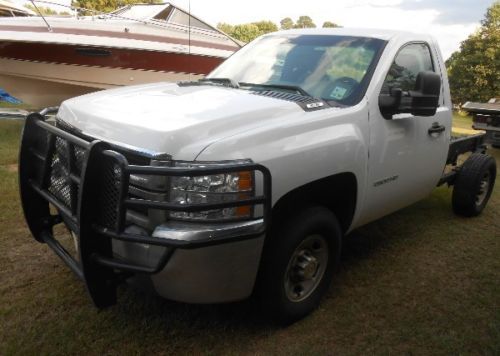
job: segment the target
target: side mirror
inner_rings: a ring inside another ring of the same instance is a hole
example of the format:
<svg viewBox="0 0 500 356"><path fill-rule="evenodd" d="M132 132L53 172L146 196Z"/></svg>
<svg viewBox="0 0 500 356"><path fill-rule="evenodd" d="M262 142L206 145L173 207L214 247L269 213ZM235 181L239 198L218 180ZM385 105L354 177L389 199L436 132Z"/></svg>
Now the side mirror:
<svg viewBox="0 0 500 356"><path fill-rule="evenodd" d="M422 71L417 76L415 90L409 92L410 97L412 98L411 113L416 116L431 116L435 115L438 106L439 96L441 88L441 79L439 75L430 71Z"/></svg>
<svg viewBox="0 0 500 356"><path fill-rule="evenodd" d="M403 93L402 89L393 87L395 88L389 88L389 94L383 94L379 95L379 105L380 109L383 114L390 114L391 116L396 113L401 104L402 94Z"/></svg>
<svg viewBox="0 0 500 356"><path fill-rule="evenodd" d="M381 94L379 97L379 106L382 114L385 119L392 119L393 114L404 113L410 113L416 116L431 116L435 115L438 106L439 96L441 88L441 79L439 75L431 71L423 71L418 73L414 90L406 92L399 88L390 88L389 94Z"/></svg>

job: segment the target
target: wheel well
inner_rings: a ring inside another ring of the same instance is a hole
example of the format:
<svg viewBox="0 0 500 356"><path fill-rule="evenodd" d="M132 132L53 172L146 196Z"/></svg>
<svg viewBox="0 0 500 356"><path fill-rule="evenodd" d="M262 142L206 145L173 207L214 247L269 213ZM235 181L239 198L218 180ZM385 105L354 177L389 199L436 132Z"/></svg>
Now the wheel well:
<svg viewBox="0 0 500 356"><path fill-rule="evenodd" d="M355 212L357 193L357 181L354 173L341 173L311 182L297 188L289 192L279 199L273 208L273 221L280 221L305 205L315 204L324 206L330 209L335 215L339 221L344 234L350 226Z"/></svg>

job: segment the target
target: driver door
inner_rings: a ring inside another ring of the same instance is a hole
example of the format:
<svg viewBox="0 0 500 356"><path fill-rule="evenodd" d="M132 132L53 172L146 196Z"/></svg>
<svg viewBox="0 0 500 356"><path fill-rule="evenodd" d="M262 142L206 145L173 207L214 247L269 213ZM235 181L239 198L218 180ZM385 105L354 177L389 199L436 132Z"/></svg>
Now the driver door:
<svg viewBox="0 0 500 356"><path fill-rule="evenodd" d="M434 116L414 116L410 114L398 114L388 120L383 117L378 106L378 92L370 100L370 131L369 154L366 194L363 217L364 223L383 216L426 197L436 185L442 174L445 165L448 149L451 124L451 108L444 106L443 90L441 90L438 110ZM396 55L383 84L381 92L387 91L394 87L400 88L405 91L414 89L417 75L421 71L433 71L442 76L436 58L431 52L431 48L426 42L404 44ZM444 131L437 134L430 134L429 129L434 125L444 126Z"/></svg>

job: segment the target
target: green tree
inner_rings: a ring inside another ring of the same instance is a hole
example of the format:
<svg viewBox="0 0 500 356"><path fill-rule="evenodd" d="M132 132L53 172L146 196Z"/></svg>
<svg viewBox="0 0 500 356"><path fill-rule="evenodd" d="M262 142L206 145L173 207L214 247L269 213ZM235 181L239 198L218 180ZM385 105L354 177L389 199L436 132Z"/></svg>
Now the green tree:
<svg viewBox="0 0 500 356"><path fill-rule="evenodd" d="M162 3L162 0L102 0L72 0L72 6L79 7L91 10L94 10L98 12L108 12L113 11L121 7L128 5L139 3Z"/></svg>
<svg viewBox="0 0 500 356"><path fill-rule="evenodd" d="M294 28L295 25L293 21L290 17L286 17L280 21L280 26L282 30L286 30Z"/></svg>
<svg viewBox="0 0 500 356"><path fill-rule="evenodd" d="M233 30L230 35L234 38L241 41L245 42L249 42L261 35L261 33L258 27L254 24L240 24L234 26Z"/></svg>
<svg viewBox="0 0 500 356"><path fill-rule="evenodd" d="M449 80L453 103L461 105L467 101L478 101L483 102L500 94L500 1L495 1L487 11L479 29L462 42L459 51L454 52L446 62L448 70Z"/></svg>
<svg viewBox="0 0 500 356"><path fill-rule="evenodd" d="M335 28L340 27L340 26L333 22L329 21L325 21L322 26L324 28Z"/></svg>
<svg viewBox="0 0 500 356"><path fill-rule="evenodd" d="M253 24L257 26L260 32L260 34L264 34L278 31L278 27L274 22L270 21L260 21L258 22L254 22Z"/></svg>
<svg viewBox="0 0 500 356"><path fill-rule="evenodd" d="M274 32L278 30L278 26L271 21L261 21L257 22L244 24L233 25L225 23L221 23L217 24L217 28L222 31L234 38L241 41L245 42L249 42L261 35L267 33Z"/></svg>
<svg viewBox="0 0 500 356"><path fill-rule="evenodd" d="M218 23L217 25L217 29L218 29L225 33L229 35L233 32L234 28L234 26L227 23Z"/></svg>
<svg viewBox="0 0 500 356"><path fill-rule="evenodd" d="M295 25L294 24L294 28L315 28L316 26L312 20L309 16L300 16Z"/></svg>
<svg viewBox="0 0 500 356"><path fill-rule="evenodd" d="M31 4L26 4L25 7L30 10L36 13L37 14L39 14L39 10L41 14L45 16L57 15L60 14L56 11L48 7L38 6L37 5L38 10Z"/></svg>

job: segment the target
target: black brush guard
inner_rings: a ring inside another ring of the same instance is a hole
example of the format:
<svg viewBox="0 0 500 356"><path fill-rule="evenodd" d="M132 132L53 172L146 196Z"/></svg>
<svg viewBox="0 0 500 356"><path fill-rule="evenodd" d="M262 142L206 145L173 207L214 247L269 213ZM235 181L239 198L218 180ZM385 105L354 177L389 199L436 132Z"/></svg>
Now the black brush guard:
<svg viewBox="0 0 500 356"><path fill-rule="evenodd" d="M22 137L19 162L19 181L21 201L28 226L35 240L47 244L85 284L90 297L99 309L116 303L116 288L119 281L132 273L155 274L163 269L175 248L189 249L237 241L261 236L269 222L271 207L271 174L265 166L251 163L233 164L212 167L165 167L130 165L124 155L114 150L110 144L97 140L89 142L44 121L47 109L39 113L32 113L26 119ZM162 210L192 212L251 205L262 205L264 222L262 231L235 237L189 241L160 238L124 233L127 207L151 208ZM260 171L263 178L263 195L228 202L178 205L167 202L128 198L130 174L170 176L199 176L235 172L240 171ZM113 257L112 248L112 239L134 243L149 244L171 248L153 267L135 264ZM60 141L64 140L68 159L65 163L67 174L65 188L70 199L62 199L59 192L54 190L51 175L55 150ZM63 221L78 237L78 261L54 238L53 227ZM58 214L50 214L50 204L56 208Z"/></svg>

